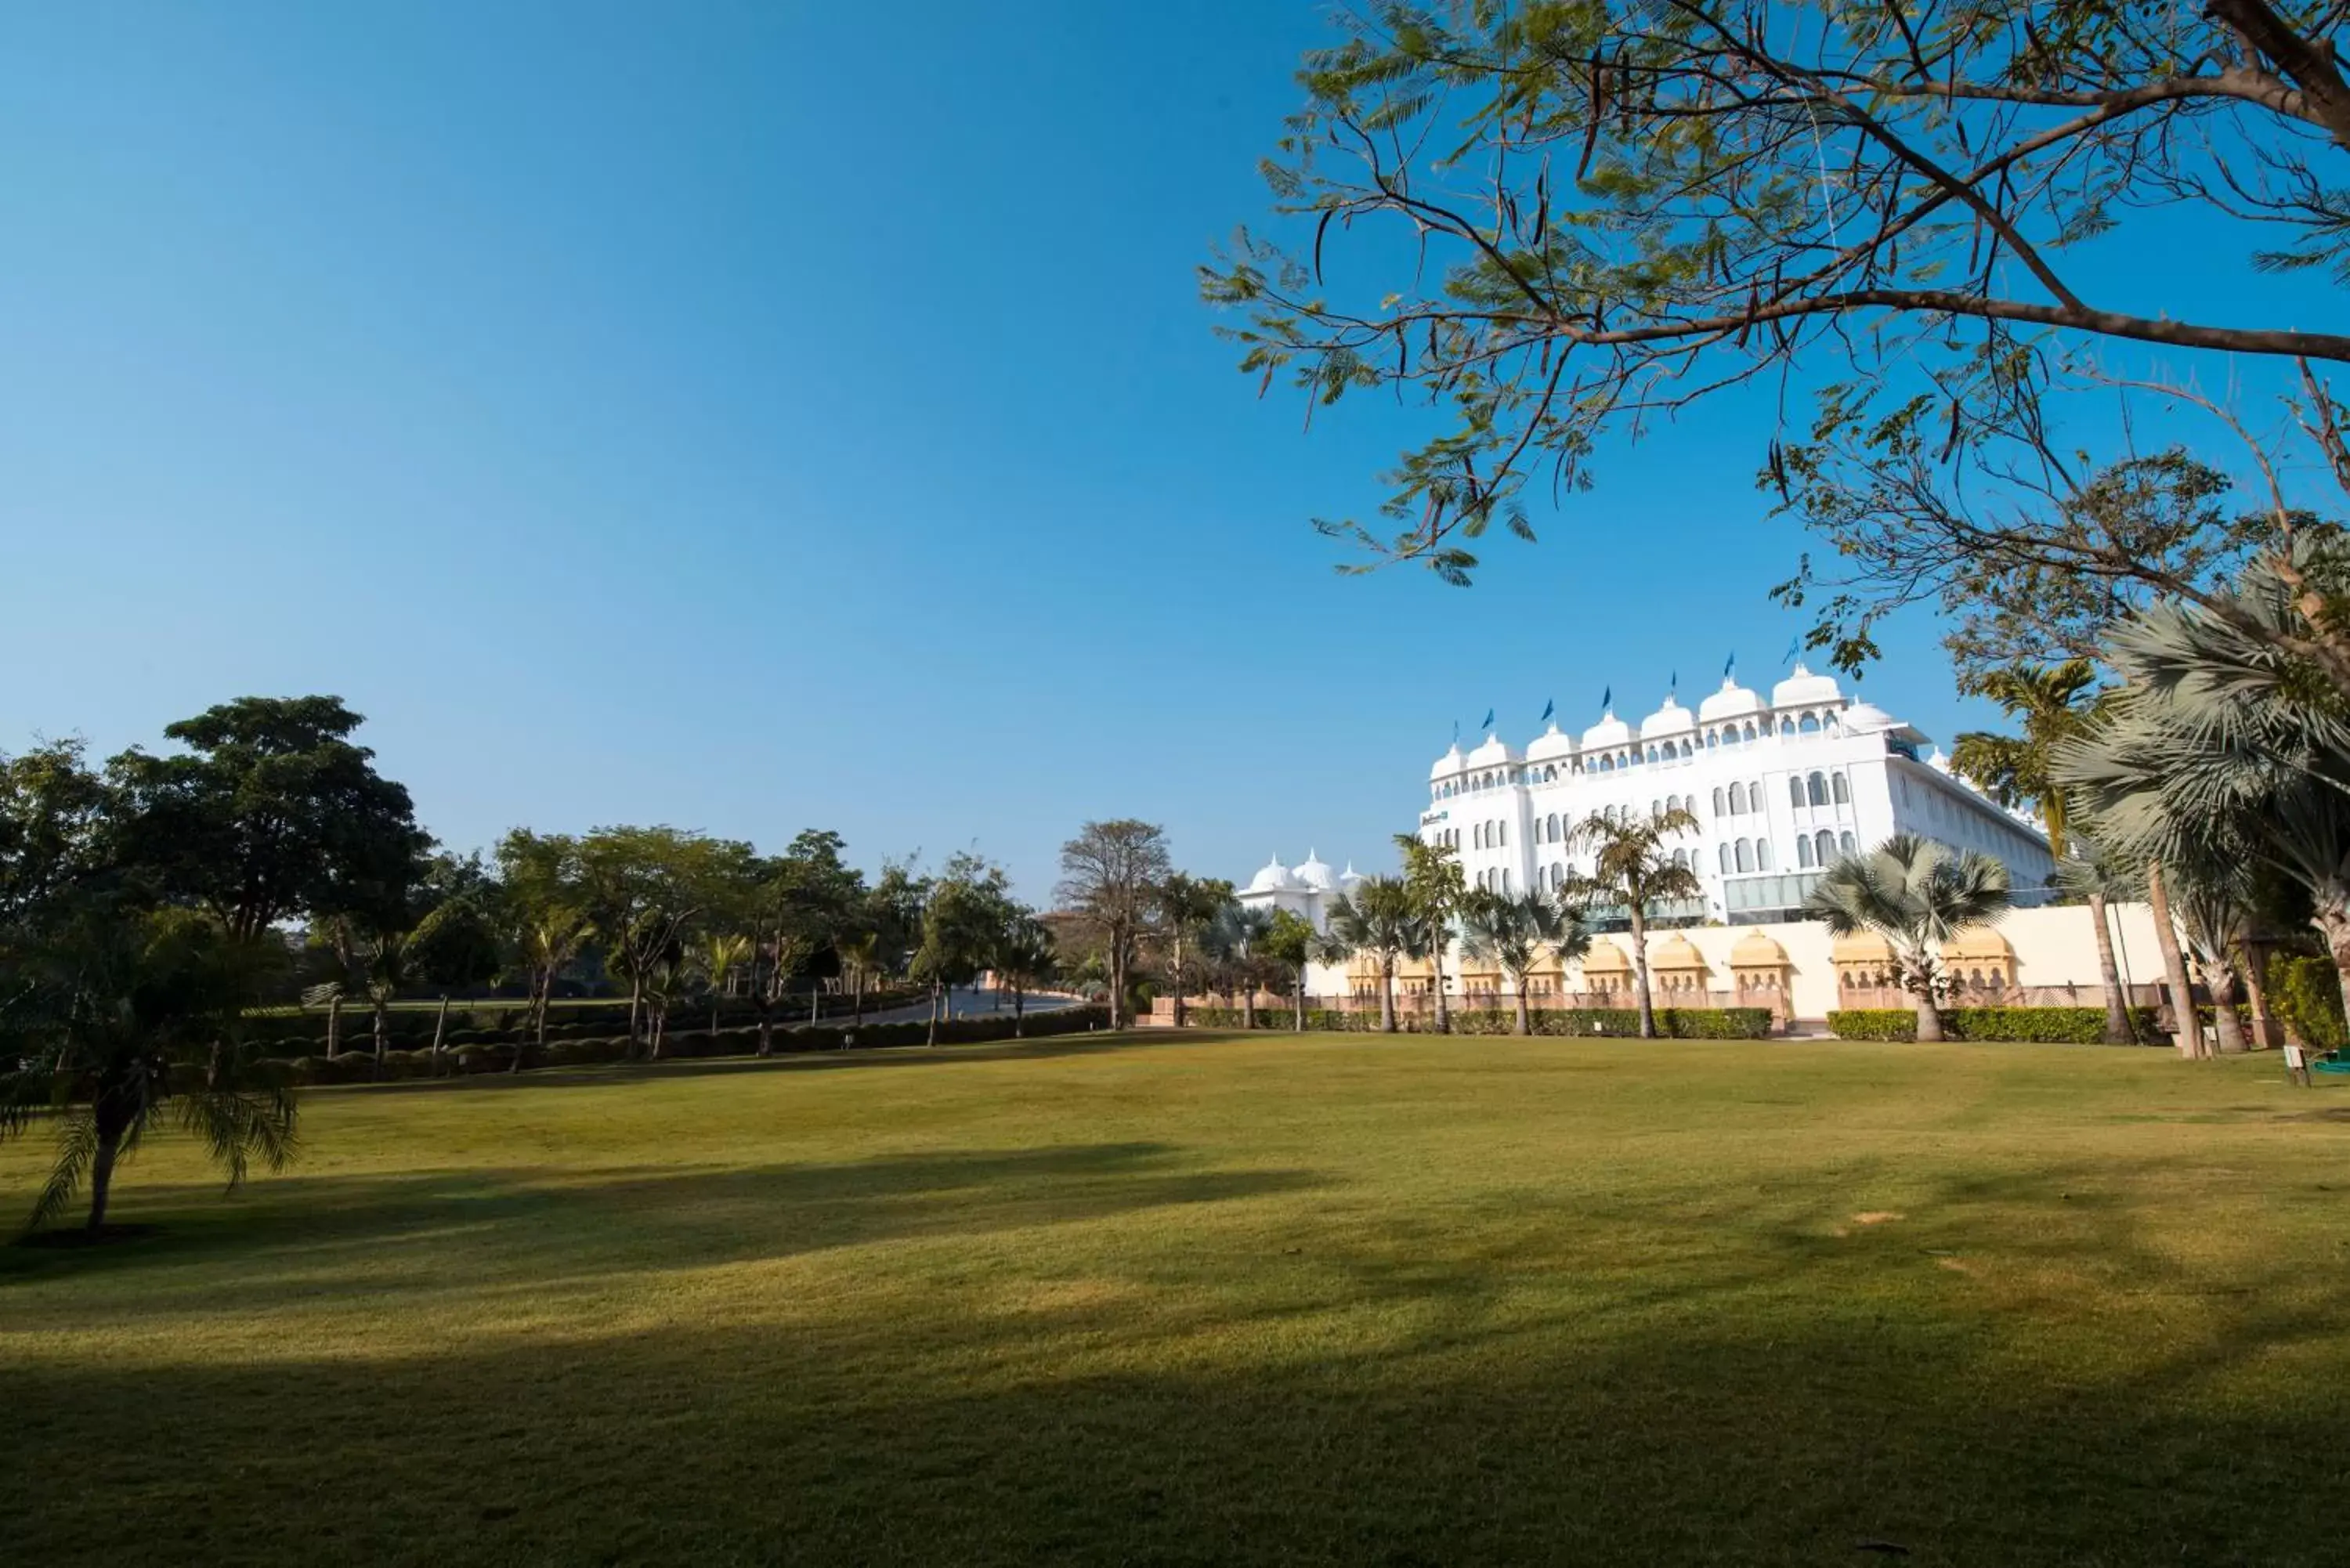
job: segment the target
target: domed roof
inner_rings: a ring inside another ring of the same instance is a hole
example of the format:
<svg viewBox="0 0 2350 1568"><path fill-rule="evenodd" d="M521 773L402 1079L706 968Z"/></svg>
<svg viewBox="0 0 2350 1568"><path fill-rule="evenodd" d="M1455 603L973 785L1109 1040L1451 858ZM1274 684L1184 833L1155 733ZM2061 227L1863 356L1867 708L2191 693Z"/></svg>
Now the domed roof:
<svg viewBox="0 0 2350 1568"><path fill-rule="evenodd" d="M1696 721L1689 710L1679 705L1676 698L1669 694L1661 707L1640 723L1638 732L1644 740L1655 739L1689 731L1694 728Z"/></svg>
<svg viewBox="0 0 2350 1568"><path fill-rule="evenodd" d="M1633 736L1628 725L1616 716L1610 708L1599 722L1585 731L1581 738L1581 745L1585 750L1628 745Z"/></svg>
<svg viewBox="0 0 2350 1568"><path fill-rule="evenodd" d="M1337 879L1342 889L1350 889L1366 879L1365 876L1355 869L1349 860Z"/></svg>
<svg viewBox="0 0 2350 1568"><path fill-rule="evenodd" d="M1464 757L1456 742L1431 767L1430 775L1431 780L1443 778L1460 771L1464 766Z"/></svg>
<svg viewBox="0 0 2350 1568"><path fill-rule="evenodd" d="M1831 960L1836 963L1858 962L1887 963L1893 961L1895 954L1889 940L1882 934L1873 930L1862 930L1836 939L1832 946Z"/></svg>
<svg viewBox="0 0 2350 1568"><path fill-rule="evenodd" d="M1524 758L1529 762L1565 760L1573 754L1575 747L1572 738L1563 733L1555 722L1528 745Z"/></svg>
<svg viewBox="0 0 2350 1568"><path fill-rule="evenodd" d="M1246 891L1252 893L1265 893L1303 890L1305 886L1295 873L1283 866L1276 856L1254 876Z"/></svg>
<svg viewBox="0 0 2350 1568"><path fill-rule="evenodd" d="M1629 959L1613 941L1606 938L1595 940L1581 962L1585 973L1629 973L1632 968Z"/></svg>
<svg viewBox="0 0 2350 1568"><path fill-rule="evenodd" d="M1726 676L1721 688L1700 703L1698 714L1700 722L1711 723L1727 718L1741 717L1760 711L1762 706L1761 699L1753 691L1740 686L1733 676Z"/></svg>
<svg viewBox="0 0 2350 1568"><path fill-rule="evenodd" d="M1771 704L1773 708L1799 707L1838 702L1843 696L1833 676L1813 675L1800 660L1789 677L1777 683L1772 691Z"/></svg>
<svg viewBox="0 0 2350 1568"><path fill-rule="evenodd" d="M1493 733L1489 732L1484 741L1468 754L1467 762L1472 766L1503 764L1518 760L1514 753Z"/></svg>
<svg viewBox="0 0 2350 1568"><path fill-rule="evenodd" d="M1957 932L1941 945L1940 955L1947 961L1992 960L2011 962L2014 958L2013 949L2005 937L1991 928L1976 925Z"/></svg>
<svg viewBox="0 0 2350 1568"><path fill-rule="evenodd" d="M1880 732L1896 727L1898 722L1882 709L1864 700L1856 701L1842 714L1842 726L1846 732L1862 734Z"/></svg>
<svg viewBox="0 0 2350 1568"><path fill-rule="evenodd" d="M1774 940L1759 931L1753 931L1742 939L1733 948L1729 960L1733 968L1773 968L1785 966L1789 961L1784 948Z"/></svg>
<svg viewBox="0 0 2350 1568"><path fill-rule="evenodd" d="M1676 933L1659 945L1650 955L1650 967L1656 971L1679 972L1705 971L1709 967L1701 953L1683 936Z"/></svg>
<svg viewBox="0 0 2350 1568"><path fill-rule="evenodd" d="M1310 889L1320 891L1335 890L1336 885L1333 869L1319 860L1314 850L1310 849L1307 860L1295 868L1294 874L1300 884Z"/></svg>

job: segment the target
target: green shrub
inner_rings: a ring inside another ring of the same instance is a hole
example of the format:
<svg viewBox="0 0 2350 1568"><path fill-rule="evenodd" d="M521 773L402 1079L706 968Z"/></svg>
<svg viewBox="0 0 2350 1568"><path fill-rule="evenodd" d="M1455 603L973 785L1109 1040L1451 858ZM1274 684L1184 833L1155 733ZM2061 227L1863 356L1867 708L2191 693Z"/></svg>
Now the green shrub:
<svg viewBox="0 0 2350 1568"><path fill-rule="evenodd" d="M2338 974L2331 960L2321 956L2279 954L2270 957L2267 971L2267 992L2276 1012L2299 1038L2312 1047L2331 1052L2350 1047L2350 1028L2345 1026Z"/></svg>
<svg viewBox="0 0 2350 1568"><path fill-rule="evenodd" d="M1694 1009L1658 1008L1655 1012L1659 1037L1687 1039L1763 1039L1771 1033L1772 1013L1765 1008ZM1539 1035L1627 1038L1639 1035L1637 1009L1535 1009L1529 1011L1529 1031ZM1471 1036L1504 1035L1516 1031L1515 1008L1474 1008L1450 1012L1451 1032ZM1379 1012L1372 1008L1357 1011L1308 1009L1305 1023L1308 1031L1375 1032L1380 1028ZM1201 1028L1241 1029L1243 1016L1237 1009L1196 1006L1187 1011L1189 1020ZM1286 1031L1295 1029L1294 1011L1259 1009L1255 1026L1262 1030ZM1419 1033L1433 1028L1432 1015L1415 1015L1398 1019L1401 1032Z"/></svg>
<svg viewBox="0 0 2350 1568"><path fill-rule="evenodd" d="M2096 1044L2104 1042L2106 1014L2103 1007L2024 1007L1988 1006L1945 1008L1942 1012L1944 1033L1951 1041ZM1831 1011L1826 1019L1832 1033L1842 1039L1915 1042L1917 1018L1912 1008ZM2140 1040L2154 1040L2154 1009L2143 1007L2131 1009Z"/></svg>

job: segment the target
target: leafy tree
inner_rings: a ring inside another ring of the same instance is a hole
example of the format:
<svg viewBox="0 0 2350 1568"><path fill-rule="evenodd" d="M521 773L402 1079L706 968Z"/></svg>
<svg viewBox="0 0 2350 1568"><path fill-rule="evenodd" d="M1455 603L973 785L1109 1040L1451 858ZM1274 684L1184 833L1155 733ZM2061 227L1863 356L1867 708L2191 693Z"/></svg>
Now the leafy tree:
<svg viewBox="0 0 2350 1568"><path fill-rule="evenodd" d="M1187 969L1187 947L1195 951L1201 933L1233 902L1233 884L1224 879L1195 877L1181 872L1170 872L1157 885L1155 900L1160 938L1167 943L1170 959L1170 981L1173 993L1174 1025L1180 1028L1184 1023L1189 979Z"/></svg>
<svg viewBox="0 0 2350 1568"><path fill-rule="evenodd" d="M122 854L127 862L150 867L166 894L211 909L237 940L251 941L283 919L376 911L401 905L417 877L431 838L417 826L407 790L376 773L372 752L349 739L363 720L331 696L288 699L244 698L166 727L164 734L188 750L162 757L134 749L113 759L109 773L125 798Z"/></svg>
<svg viewBox="0 0 2350 1568"><path fill-rule="evenodd" d="M1309 920L1291 909L1274 909L1265 932L1256 947L1267 961L1279 965L1291 975L1295 1029L1302 1033L1305 1028L1305 1004L1307 974L1310 964L1325 958L1324 943ZM1336 961L1344 961L1344 953L1336 955Z"/></svg>
<svg viewBox="0 0 2350 1568"><path fill-rule="evenodd" d="M844 971L851 984L853 1024L861 1024L863 999L867 983L881 972L881 937L878 931L867 929L842 940L837 949Z"/></svg>
<svg viewBox="0 0 2350 1568"><path fill-rule="evenodd" d="M1403 877L1419 909L1421 920L1428 932L1434 971L1435 1026L1439 1033L1450 1032L1450 1015L1445 989L1445 961L1456 922L1465 911L1471 897L1456 850L1422 842L1415 834L1398 834L1393 836L1403 858Z"/></svg>
<svg viewBox="0 0 2350 1568"><path fill-rule="evenodd" d="M974 981L1000 949L1016 912L1003 869L967 851L951 857L933 883L924 914L921 943L912 965L915 977L928 982L931 992L928 1045L938 1044L938 1028L952 987Z"/></svg>
<svg viewBox="0 0 2350 1568"><path fill-rule="evenodd" d="M1029 909L1016 909L1000 934L990 961L999 986L1010 989L1014 1001L1015 1038L1024 1036L1024 998L1028 992L1051 983L1057 971L1057 952L1051 930Z"/></svg>
<svg viewBox="0 0 2350 1568"><path fill-rule="evenodd" d="M525 829L514 829L503 838L495 850L502 896L498 909L504 921L504 933L529 986L532 1041L543 1049L549 1010L556 984L597 933L580 864L578 840L567 835L539 835ZM518 1046L511 1069L519 1073L526 1052Z"/></svg>
<svg viewBox="0 0 2350 1568"><path fill-rule="evenodd" d="M1335 948L1373 959L1381 977L1381 1031L1396 1033L1395 972L1399 961L1424 955L1430 940L1419 901L1400 877L1367 877L1334 901L1329 918L1329 931Z"/></svg>
<svg viewBox="0 0 2350 1568"><path fill-rule="evenodd" d="M236 939L210 915L186 909L142 909L135 894L117 890L76 893L36 921L19 923L0 938L0 988L10 999L0 1024L0 1138L22 1135L37 1121L58 1129L58 1156L30 1217L36 1230L55 1220L88 1185L88 1231L102 1231L117 1168L167 1114L203 1140L234 1188L256 1158L272 1170L282 1168L296 1149L294 1097L247 1050L215 1051L216 1042L236 1032L264 961L253 943ZM210 1061L212 1071L183 1080L173 1068Z"/></svg>
<svg viewBox="0 0 2350 1568"><path fill-rule="evenodd" d="M61 899L115 870L116 862L111 843L112 799L104 782L88 769L79 741L50 742L13 757L0 753L0 929L16 928L61 906Z"/></svg>
<svg viewBox="0 0 2350 1568"><path fill-rule="evenodd" d="M701 918L740 898L752 876L754 855L748 845L669 827L611 826L595 829L578 841L576 852L577 887L582 905L607 947L608 962L630 985L630 1040L641 1042L647 987L657 967L666 971L681 961L685 943Z"/></svg>
<svg viewBox="0 0 2350 1568"><path fill-rule="evenodd" d="M1960 929L1998 920L2011 905L2005 865L1975 850L1958 851L1918 836L1898 832L1867 853L1840 859L1824 873L1804 906L1807 916L1822 920L1832 934L1841 937L1869 929L1882 934L1894 948L1896 977L1915 997L1918 1041L1939 1042L1944 1038L1938 1002L1948 985L1936 949Z"/></svg>
<svg viewBox="0 0 2350 1568"><path fill-rule="evenodd" d="M1101 935L1107 961L1111 1028L1123 1027L1128 1020L1128 985L1135 966L1138 948L1162 885L1172 869L1164 833L1159 826L1129 818L1087 823L1063 846L1057 898L1066 906L1087 917Z"/></svg>
<svg viewBox="0 0 2350 1568"><path fill-rule="evenodd" d="M1576 825L1565 839L1568 854L1589 853L1593 865L1589 874L1572 876L1560 890L1561 908L1573 910L1595 901L1622 906L1629 919L1640 1038L1655 1038L1656 1027L1646 943L1647 921L1653 907L1663 901L1700 898L1703 883L1686 864L1674 861L1668 845L1677 836L1700 831L1701 824L1688 808L1659 808L1647 816L1596 811Z"/></svg>
<svg viewBox="0 0 2350 1568"><path fill-rule="evenodd" d="M2344 13L2317 0L2216 0L2203 8L2030 0L1931 0L1898 9L1720 0L1625 7L1598 0L1388 2L1340 15L1341 39L1308 57L1299 77L1306 100L1264 168L1286 244L1246 233L1201 273L1207 298L1240 315L1241 368L1263 388L1286 371L1313 406L1370 390L1421 395L1443 422L1391 472L1380 533L1348 519L1322 524L1386 559L1417 561L1463 582L1492 524L1531 536L1521 497L1532 474L1579 487L1602 436L1632 433L1719 390L1830 379L1824 419L1939 430L1944 449L1991 443L2097 348L2146 344L2173 354L2350 362L2350 335L2294 330L2286 301L2211 320L2212 290L2181 280L2144 311L2108 297L2072 265L2072 246L2121 232L2147 210L2192 213L2207 245L2236 245L2246 280L2224 297L2262 302L2259 271L2314 266L2350 275L2339 185L2350 100L2334 50Z"/></svg>
<svg viewBox="0 0 2350 1568"><path fill-rule="evenodd" d="M722 1007L732 981L754 957L754 945L749 937L732 931L712 930L702 933L694 950L694 967L711 1004L711 1030L714 1035L720 1027Z"/></svg>
<svg viewBox="0 0 2350 1568"><path fill-rule="evenodd" d="M1575 914L1540 894L1528 893L1512 897L1485 893L1471 897L1463 916L1464 948L1471 955L1495 962L1512 983L1516 1011L1515 1030L1521 1036L1531 1032L1526 977L1549 954L1560 961L1577 960L1587 954L1592 940Z"/></svg>
<svg viewBox="0 0 2350 1568"><path fill-rule="evenodd" d="M417 980L437 991L439 1002L431 1052L436 1064L442 1056L452 992L489 985L505 966L500 931L509 921L504 887L491 877L477 853L461 859L446 853L434 857L425 877L424 894L430 909L414 933L410 958Z"/></svg>

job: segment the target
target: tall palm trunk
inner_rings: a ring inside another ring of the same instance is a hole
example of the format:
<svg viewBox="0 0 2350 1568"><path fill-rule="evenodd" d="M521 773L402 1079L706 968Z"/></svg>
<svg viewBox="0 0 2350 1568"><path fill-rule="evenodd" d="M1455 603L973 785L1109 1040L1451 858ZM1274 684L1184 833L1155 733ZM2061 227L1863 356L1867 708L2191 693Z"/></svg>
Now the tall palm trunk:
<svg viewBox="0 0 2350 1568"><path fill-rule="evenodd" d="M2149 862L2147 874L2149 903L2172 999L2174 1044L2182 1056L2191 1059L2202 1057L2206 1053L2181 947L2174 926L2159 862Z"/></svg>
<svg viewBox="0 0 2350 1568"><path fill-rule="evenodd" d="M631 1055L642 1039L643 992L641 975L632 975L631 981L629 1030Z"/></svg>
<svg viewBox="0 0 2350 1568"><path fill-rule="evenodd" d="M1531 1034L1529 1006L1526 992L1526 977L1521 973L1513 977L1513 998L1515 1005L1515 1033L1522 1036Z"/></svg>
<svg viewBox="0 0 2350 1568"><path fill-rule="evenodd" d="M1024 1038L1024 991L1016 985L1013 990L1014 1018L1014 1038Z"/></svg>
<svg viewBox="0 0 2350 1568"><path fill-rule="evenodd" d="M2230 966L2216 964L2207 966L2207 975L2214 1004L2214 1024L2220 1054L2240 1054L2249 1051L2249 1046L2237 1009L2241 992L2239 978Z"/></svg>
<svg viewBox="0 0 2350 1568"><path fill-rule="evenodd" d="M1630 933L1634 950L1635 981L1639 1037L1646 1040L1658 1037L1646 944L1646 925L1640 898L1633 898L1627 900L1630 911Z"/></svg>
<svg viewBox="0 0 2350 1568"><path fill-rule="evenodd" d="M1305 1002L1306 967L1302 964L1296 969L1294 995L1295 1031L1302 1034L1305 1030Z"/></svg>
<svg viewBox="0 0 2350 1568"><path fill-rule="evenodd" d="M1242 981L1240 984L1243 1022L1243 1029L1253 1031L1255 1025L1255 1010L1254 1006L1255 986L1253 976Z"/></svg>
<svg viewBox="0 0 2350 1568"><path fill-rule="evenodd" d="M340 994L329 998L329 1010L327 1055L330 1061L338 1056L340 1051L342 1000Z"/></svg>
<svg viewBox="0 0 2350 1568"><path fill-rule="evenodd" d="M1390 958L1384 961L1382 971L1381 1012L1381 1029L1383 1033L1395 1033L1397 1028L1395 989L1394 961Z"/></svg>
<svg viewBox="0 0 2350 1568"><path fill-rule="evenodd" d="M101 1090L93 1106L96 1142L89 1176L91 1200L86 1229L92 1236L101 1231L109 1204L111 1179L117 1165L122 1139L131 1122L130 1110L119 1091Z"/></svg>
<svg viewBox="0 0 2350 1568"><path fill-rule="evenodd" d="M1904 964L1906 982L1914 993L1916 1016L1915 1037L1918 1043L1942 1043L1946 1040L1940 1011L1934 999L1933 983L1936 972L1929 956L1921 952L1912 955Z"/></svg>
<svg viewBox="0 0 2350 1568"><path fill-rule="evenodd" d="M1438 1033L1449 1033L1451 1023L1448 1000L1445 989L1445 960L1449 939L1440 922L1431 940L1431 965L1434 997L1434 1028Z"/></svg>
<svg viewBox="0 0 2350 1568"><path fill-rule="evenodd" d="M450 996L443 994L440 999L431 1053L436 1063L443 1052L446 1030L446 1023L451 1003Z"/></svg>
<svg viewBox="0 0 2350 1568"><path fill-rule="evenodd" d="M389 999L384 997L372 998L372 1022L373 1051L376 1067L380 1074L385 1063L388 1047L388 1021Z"/></svg>
<svg viewBox="0 0 2350 1568"><path fill-rule="evenodd" d="M1186 979L1182 937L1180 920L1175 922L1176 928L1171 954L1171 975L1174 992L1172 1015L1174 1026L1180 1029L1185 1025L1187 1011L1185 999Z"/></svg>
<svg viewBox="0 0 2350 1568"><path fill-rule="evenodd" d="M852 968L852 1026L861 1025L861 1017L865 971L863 966L859 964Z"/></svg>
<svg viewBox="0 0 2350 1568"><path fill-rule="evenodd" d="M2119 972L2108 918L2107 903L2101 894L2091 893L2087 899L2087 908L2094 928L2100 974L2106 999L2105 1043L2110 1044L2130 1044L2137 1041L2132 1017Z"/></svg>
<svg viewBox="0 0 2350 1568"><path fill-rule="evenodd" d="M2259 942L2248 936L2239 943L2242 977L2250 1008L2251 1030L2249 1046L2254 1051L2269 1049L2273 1043L2266 996L2264 971L2265 955Z"/></svg>
<svg viewBox="0 0 2350 1568"><path fill-rule="evenodd" d="M934 977L931 989L927 1045L936 1047L939 1043L940 1015L942 1002L940 981ZM1114 1024L1116 1015L1114 1003L1112 1016Z"/></svg>

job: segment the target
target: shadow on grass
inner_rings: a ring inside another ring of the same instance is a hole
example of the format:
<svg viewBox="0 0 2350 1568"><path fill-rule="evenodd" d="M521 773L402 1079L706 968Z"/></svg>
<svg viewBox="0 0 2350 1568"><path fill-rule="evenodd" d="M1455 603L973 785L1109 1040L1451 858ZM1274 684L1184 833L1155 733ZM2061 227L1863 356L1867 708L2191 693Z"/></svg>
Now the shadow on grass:
<svg viewBox="0 0 2350 1568"><path fill-rule="evenodd" d="M380 1298L453 1291L517 1277L564 1281L569 1288L608 1273L717 1264L934 1235L969 1236L1038 1225L1078 1223L1152 1208L1219 1202L1289 1192L1315 1184L1303 1169L1197 1169L1177 1147L1146 1141L1016 1150L939 1151L848 1162L745 1168L643 1167L586 1170L509 1168L346 1178L274 1177L249 1204L220 1205L217 1187L160 1187L141 1192L142 1206L174 1212L170 1222L98 1248L19 1247L0 1251L0 1290L67 1270L148 1275L236 1253L249 1261L231 1281L210 1280L198 1293L133 1296L109 1308L123 1313L256 1310L299 1294Z"/></svg>

